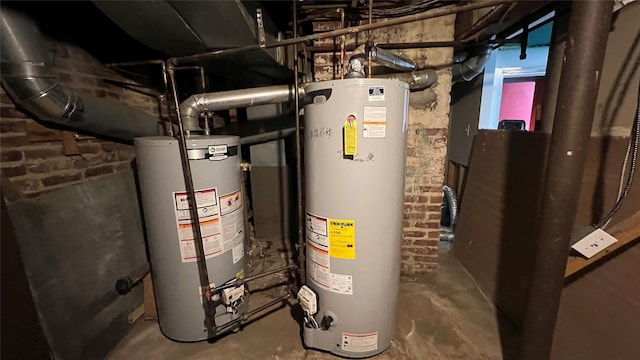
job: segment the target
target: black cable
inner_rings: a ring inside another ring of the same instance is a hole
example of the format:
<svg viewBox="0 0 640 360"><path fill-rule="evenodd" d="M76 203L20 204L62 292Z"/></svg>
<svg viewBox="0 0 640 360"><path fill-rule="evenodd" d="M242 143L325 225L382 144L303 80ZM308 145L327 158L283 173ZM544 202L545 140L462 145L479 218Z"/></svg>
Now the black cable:
<svg viewBox="0 0 640 360"><path fill-rule="evenodd" d="M636 115L631 129L630 144L631 157L630 160L631 164L629 170L624 189L619 195L617 200L613 207L595 226L597 228L601 228L606 225L621 207L624 200L627 196L631 188L636 169L640 134L640 84L639 84Z"/></svg>

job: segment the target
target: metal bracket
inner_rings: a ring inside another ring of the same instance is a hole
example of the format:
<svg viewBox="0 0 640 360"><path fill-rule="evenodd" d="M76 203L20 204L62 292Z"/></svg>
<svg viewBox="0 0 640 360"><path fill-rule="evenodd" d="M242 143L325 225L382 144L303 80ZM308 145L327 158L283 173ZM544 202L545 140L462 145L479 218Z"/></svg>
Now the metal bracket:
<svg viewBox="0 0 640 360"><path fill-rule="evenodd" d="M258 38L259 44L261 48L265 48L266 44L266 38L265 34L264 25L263 14L262 9L258 8L256 11L256 18L257 28Z"/></svg>

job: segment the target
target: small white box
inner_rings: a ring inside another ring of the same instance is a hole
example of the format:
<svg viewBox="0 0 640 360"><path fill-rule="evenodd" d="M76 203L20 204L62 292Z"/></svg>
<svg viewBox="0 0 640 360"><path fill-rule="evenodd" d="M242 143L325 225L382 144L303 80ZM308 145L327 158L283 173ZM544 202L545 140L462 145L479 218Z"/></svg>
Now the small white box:
<svg viewBox="0 0 640 360"><path fill-rule="evenodd" d="M591 258L598 253L618 241L614 237L609 234L601 229L597 229L592 232L574 244L573 243L572 248L587 258Z"/></svg>
<svg viewBox="0 0 640 360"><path fill-rule="evenodd" d="M298 293L298 300L302 308L311 315L317 314L317 298L316 293L305 285L303 285Z"/></svg>

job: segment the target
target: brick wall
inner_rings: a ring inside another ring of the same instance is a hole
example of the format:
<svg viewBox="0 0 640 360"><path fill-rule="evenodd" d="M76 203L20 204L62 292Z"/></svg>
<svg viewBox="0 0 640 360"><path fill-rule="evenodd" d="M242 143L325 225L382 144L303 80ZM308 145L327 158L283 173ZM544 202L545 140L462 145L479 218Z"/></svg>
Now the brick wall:
<svg viewBox="0 0 640 360"><path fill-rule="evenodd" d="M98 138L73 131L68 131L45 122L37 122L28 114L16 108L4 89L0 89L0 151L3 186L7 185L8 190L20 195L32 197L48 191L127 169L131 169L135 153L132 145ZM80 94L91 94L112 99L157 116L159 107L155 97L143 94L108 83L107 80L132 82L113 71L105 67L88 53L77 47L59 42L49 42L48 47L54 56L54 67L62 84L74 89Z"/></svg>
<svg viewBox="0 0 640 360"><path fill-rule="evenodd" d="M421 92L411 93L410 98L404 208L404 238L402 248L402 274L406 278L431 272L437 268L437 250L439 237L440 208L442 200L447 143L447 131L449 119L451 81L450 65L452 61L453 52L452 48L435 48L398 51L396 52L416 61L419 65L438 69L438 83L430 89ZM438 41L453 40L455 15L373 31L373 41L379 43L389 43ZM340 52L332 53L318 53L314 55L314 80L319 81L340 78L339 68ZM338 23L314 23L314 31L326 31L336 28ZM346 38L346 44L366 42L366 34L361 34L358 39L353 35ZM332 38L319 41L316 45L327 45L334 44ZM344 58L346 62L350 53Z"/></svg>

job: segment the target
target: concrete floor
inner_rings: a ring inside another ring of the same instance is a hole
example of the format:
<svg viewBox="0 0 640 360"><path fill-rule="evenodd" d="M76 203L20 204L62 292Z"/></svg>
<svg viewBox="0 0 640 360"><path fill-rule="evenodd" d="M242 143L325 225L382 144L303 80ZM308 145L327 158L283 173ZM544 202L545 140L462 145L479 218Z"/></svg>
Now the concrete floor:
<svg viewBox="0 0 640 360"><path fill-rule="evenodd" d="M479 291L457 260L446 254L441 254L438 274L434 278L413 282L405 282L400 285L397 333L395 342L383 353L372 358L377 360L406 359L502 359L499 331L494 311ZM162 335L155 321L140 320L133 324L130 334L108 356L109 360L128 359L203 359L294 360L299 359L316 360L337 358L330 354L304 348L300 334L300 326L292 314L292 306L278 309L248 325L238 333L227 335L212 344L206 342L194 343L179 343L169 340ZM272 290L251 297L251 306L256 306L279 295Z"/></svg>

